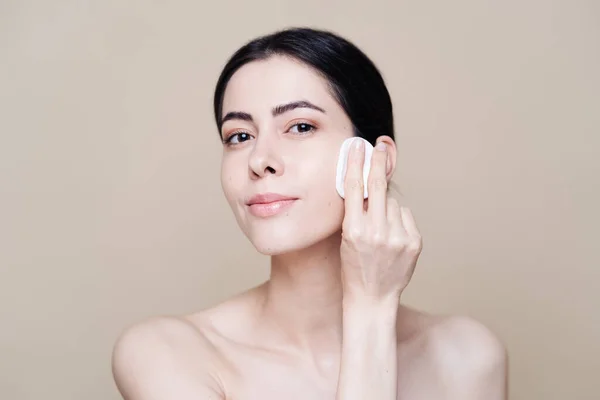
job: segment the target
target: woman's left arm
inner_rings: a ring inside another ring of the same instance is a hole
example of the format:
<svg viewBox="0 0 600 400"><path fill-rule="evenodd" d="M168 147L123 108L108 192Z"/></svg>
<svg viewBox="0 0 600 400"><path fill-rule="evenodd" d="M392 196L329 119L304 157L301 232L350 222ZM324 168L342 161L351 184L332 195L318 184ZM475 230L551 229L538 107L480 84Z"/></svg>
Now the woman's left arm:
<svg viewBox="0 0 600 400"><path fill-rule="evenodd" d="M508 400L508 355L505 347L491 331L477 321L466 318L459 318L449 323L449 330L453 331L447 335L453 343L448 345L455 353L462 355L459 361L444 365L447 387L452 399L471 400Z"/></svg>
<svg viewBox="0 0 600 400"><path fill-rule="evenodd" d="M343 334L341 363L336 400L362 399L395 400L397 396L397 357L396 316L401 295L411 279L422 248L422 239L411 211L387 195L387 181L389 177L386 146L380 141L373 152L368 182L369 196L367 209L364 208L363 183L364 145L357 140L349 152L345 184L346 196L341 248L343 299ZM507 399L506 352L495 336L479 323L466 319L457 319L441 325L437 331L433 362L443 382L443 398L466 400L503 400Z"/></svg>
<svg viewBox="0 0 600 400"><path fill-rule="evenodd" d="M341 361L336 400L362 400L366 399L393 400L397 399L397 386L398 378L396 321L401 294L410 280L421 250L421 238L411 213L387 194L388 165L386 144L380 139L372 155L370 173L368 179L368 206L365 211L363 180L364 146L363 140L355 140L349 153L347 170L345 178L345 213L342 230L341 257L341 276L343 291L343 327Z"/></svg>
<svg viewBox="0 0 600 400"><path fill-rule="evenodd" d="M498 354L491 357L486 365L475 371L474 376L476 378L470 389L470 393L459 398L466 400L508 400L507 362L505 355Z"/></svg>

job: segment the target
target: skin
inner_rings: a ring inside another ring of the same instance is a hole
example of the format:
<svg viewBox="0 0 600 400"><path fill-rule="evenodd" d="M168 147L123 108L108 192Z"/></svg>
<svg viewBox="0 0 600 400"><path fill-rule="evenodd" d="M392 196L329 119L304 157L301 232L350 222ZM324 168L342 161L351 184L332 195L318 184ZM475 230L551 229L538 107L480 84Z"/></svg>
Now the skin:
<svg viewBox="0 0 600 400"><path fill-rule="evenodd" d="M430 315L401 305L401 296L412 275L423 244L412 213L387 194L387 185L396 166L396 144L386 135L376 141L387 144L384 150L374 152L369 180L369 200L363 202L361 173L364 156L361 149L352 148L345 182L346 200L339 197L335 189L335 170L338 150L344 139L352 136L351 122L328 89L327 82L307 66L288 58L276 56L242 66L233 76L224 94L223 115L240 111L251 116L252 120L233 118L223 124L221 135L229 143L224 143L221 174L223 190L241 229L258 251L271 256L271 277L267 282L214 306L191 315L152 318L127 328L117 340L113 353L113 375L123 397L128 400L247 399L404 399L502 400L507 398L507 358L505 348L495 335L482 324L468 317ZM274 217L260 218L252 215L245 204L250 195L272 191L297 198L293 205ZM273 113L273 107L300 101L311 102L323 111L301 106L282 113Z"/></svg>

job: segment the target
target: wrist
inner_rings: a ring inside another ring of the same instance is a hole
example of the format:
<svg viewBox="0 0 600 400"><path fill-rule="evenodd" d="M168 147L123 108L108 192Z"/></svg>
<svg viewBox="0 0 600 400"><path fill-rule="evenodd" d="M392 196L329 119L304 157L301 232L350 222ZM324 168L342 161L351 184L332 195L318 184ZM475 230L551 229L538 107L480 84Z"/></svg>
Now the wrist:
<svg viewBox="0 0 600 400"><path fill-rule="evenodd" d="M369 345L363 349L368 352L379 351L386 353L396 341L397 337L397 327L398 301L392 301L392 299L354 298L350 299L346 298L343 303L342 323L343 329L343 346L352 348L361 355L361 350L355 347L360 343L369 343Z"/></svg>
<svg viewBox="0 0 600 400"><path fill-rule="evenodd" d="M387 310L392 309L397 311L400 303L401 292L395 292L384 295L374 295L362 293L355 291L344 290L343 295L343 308L360 309L371 310L375 311L380 310Z"/></svg>
<svg viewBox="0 0 600 400"><path fill-rule="evenodd" d="M342 308L345 320L358 320L364 322L377 320L384 321L395 322L400 304L400 296L396 295L384 296L386 297L350 294L344 293Z"/></svg>

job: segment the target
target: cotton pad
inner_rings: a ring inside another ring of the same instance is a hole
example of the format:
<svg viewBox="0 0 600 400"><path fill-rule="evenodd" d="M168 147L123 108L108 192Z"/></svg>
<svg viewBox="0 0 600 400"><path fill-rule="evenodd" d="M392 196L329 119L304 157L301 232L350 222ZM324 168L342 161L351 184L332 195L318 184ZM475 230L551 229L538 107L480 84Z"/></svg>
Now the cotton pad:
<svg viewBox="0 0 600 400"><path fill-rule="evenodd" d="M367 182L371 165L371 159L373 151L373 146L365 139L358 137L352 137L347 139L342 143L339 154L337 166L336 183L336 188L339 195L344 199L344 183L347 166L348 154L355 139L364 141L365 156L363 168L364 198L368 198Z"/></svg>

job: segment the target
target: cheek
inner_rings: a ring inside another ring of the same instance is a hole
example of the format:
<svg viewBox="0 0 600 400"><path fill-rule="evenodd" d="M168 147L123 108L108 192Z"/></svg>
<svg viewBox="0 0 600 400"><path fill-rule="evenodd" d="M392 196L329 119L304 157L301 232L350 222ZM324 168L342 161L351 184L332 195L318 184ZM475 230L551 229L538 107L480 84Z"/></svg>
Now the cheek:
<svg viewBox="0 0 600 400"><path fill-rule="evenodd" d="M226 160L223 160L221 167L221 183L222 189L227 200L233 207L233 203L237 197L238 193L235 191L242 187L239 181L239 177L234 173L235 169L233 165L229 165L232 164Z"/></svg>
<svg viewBox="0 0 600 400"><path fill-rule="evenodd" d="M244 186L244 182L241 182L239 174L234 173L235 169L229 167L223 163L221 171L221 184L224 195L237 222L239 227L241 228L244 233L247 233L246 228L247 222L244 215L240 205L240 199L242 194L240 192Z"/></svg>
<svg viewBox="0 0 600 400"><path fill-rule="evenodd" d="M337 159L333 160L328 159L306 173L311 174L305 178L309 180L308 188L312 210L319 218L325 219L330 223L337 224L338 220L341 221L344 211L344 201L338 194L336 188L336 171Z"/></svg>

